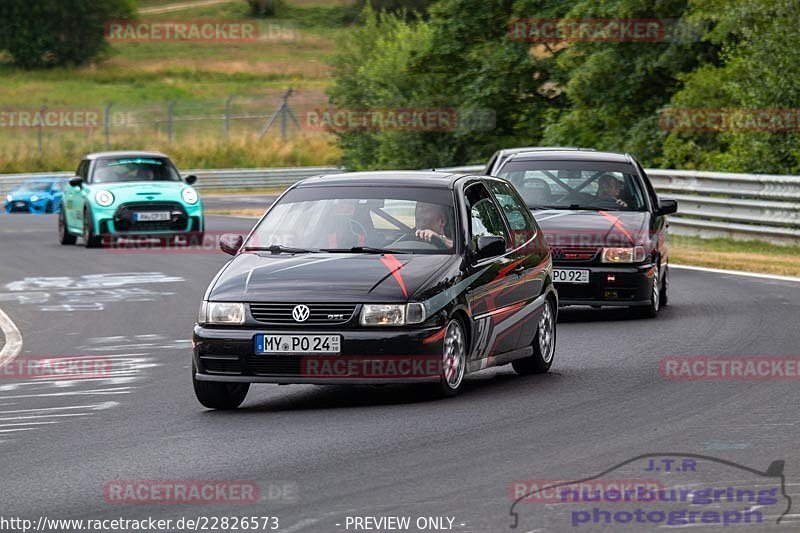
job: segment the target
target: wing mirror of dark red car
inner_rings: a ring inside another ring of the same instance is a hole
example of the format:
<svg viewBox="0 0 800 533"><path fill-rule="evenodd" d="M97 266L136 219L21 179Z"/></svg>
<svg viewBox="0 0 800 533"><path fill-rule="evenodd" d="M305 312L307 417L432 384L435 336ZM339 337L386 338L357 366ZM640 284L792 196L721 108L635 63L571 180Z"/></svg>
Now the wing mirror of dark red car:
<svg viewBox="0 0 800 533"><path fill-rule="evenodd" d="M79 177L80 176L76 176L70 179L69 180L69 185L73 187L82 187L83 182L83 178Z"/></svg>
<svg viewBox="0 0 800 533"><path fill-rule="evenodd" d="M482 236L478 237L476 256L478 260L484 259L501 255L505 253L506 247L506 242L504 238L500 236Z"/></svg>
<svg viewBox="0 0 800 533"><path fill-rule="evenodd" d="M235 255L241 247L244 239L242 235L234 234L225 234L220 237L219 245L221 250L222 251L230 255Z"/></svg>
<svg viewBox="0 0 800 533"><path fill-rule="evenodd" d="M660 199L660 206L657 213L660 216L668 215L676 213L678 210L678 201L671 199Z"/></svg>

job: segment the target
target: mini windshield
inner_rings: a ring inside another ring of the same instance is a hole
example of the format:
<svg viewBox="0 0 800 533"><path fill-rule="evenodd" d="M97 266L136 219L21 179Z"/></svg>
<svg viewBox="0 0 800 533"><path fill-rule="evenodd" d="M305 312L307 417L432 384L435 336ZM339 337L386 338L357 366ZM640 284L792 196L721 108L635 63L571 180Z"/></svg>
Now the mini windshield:
<svg viewBox="0 0 800 533"><path fill-rule="evenodd" d="M97 161L93 174L92 183L134 182L171 181L180 181L180 176L168 159L162 158L119 158L117 159L101 159Z"/></svg>
<svg viewBox="0 0 800 533"><path fill-rule="evenodd" d="M639 180L632 166L625 164L597 162L553 161L512 161L507 162L499 171L498 175L509 180L514 184L529 207L533 209L579 209L602 210L638 211L647 209Z"/></svg>
<svg viewBox="0 0 800 533"><path fill-rule="evenodd" d="M377 253L426 253L431 254L454 253L455 222L452 192L446 189L416 187L332 186L328 187L303 187L291 190L273 207L258 225L245 247L254 250L295 253L300 252Z"/></svg>

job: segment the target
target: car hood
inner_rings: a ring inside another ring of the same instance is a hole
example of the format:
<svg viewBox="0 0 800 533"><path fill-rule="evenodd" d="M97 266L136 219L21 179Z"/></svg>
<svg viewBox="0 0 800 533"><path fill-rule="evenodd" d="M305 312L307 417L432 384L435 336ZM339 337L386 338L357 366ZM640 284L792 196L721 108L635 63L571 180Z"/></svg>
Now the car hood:
<svg viewBox="0 0 800 533"><path fill-rule="evenodd" d="M550 246L568 245L585 246L622 246L641 245L645 243L651 214L647 212L576 210L540 210L532 212L544 233Z"/></svg>
<svg viewBox="0 0 800 533"><path fill-rule="evenodd" d="M137 201L180 200L181 196L181 190L190 186L184 182L172 181L164 181L160 182L148 181L142 181L140 182L94 183L90 185L92 190L106 190L114 194L118 201L126 202Z"/></svg>
<svg viewBox="0 0 800 533"><path fill-rule="evenodd" d="M39 191L22 189L19 189L8 192L12 196L13 200L29 200L33 196L45 197L50 195L50 191Z"/></svg>
<svg viewBox="0 0 800 533"><path fill-rule="evenodd" d="M454 256L443 255L377 254L340 254L322 253L295 255L259 253L244 253L235 257L220 274L208 294L208 300L257 302L403 302L413 296L436 271L453 260Z"/></svg>

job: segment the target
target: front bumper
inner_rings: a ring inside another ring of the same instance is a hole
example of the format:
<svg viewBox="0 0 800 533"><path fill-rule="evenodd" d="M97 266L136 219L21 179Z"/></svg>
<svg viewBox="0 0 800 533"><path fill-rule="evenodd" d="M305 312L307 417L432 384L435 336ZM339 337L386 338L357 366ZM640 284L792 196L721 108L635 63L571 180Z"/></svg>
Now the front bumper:
<svg viewBox="0 0 800 533"><path fill-rule="evenodd" d="M153 236L168 237L203 232L205 228L202 203L187 205L180 202L170 201L153 202L153 204L165 204L165 207L155 207L146 203L132 203L114 204L107 208L93 207L92 210L94 235L106 237L142 237ZM135 222L132 214L138 210L145 211L161 210L174 212L171 220L162 222Z"/></svg>
<svg viewBox="0 0 800 533"><path fill-rule="evenodd" d="M300 384L378 384L435 382L440 381L444 325L416 328L342 329L277 329L267 326L260 328L214 328L195 325L193 337L193 360L196 371L195 378L199 381ZM255 336L263 333L284 335L295 334L342 335L341 354L255 355Z"/></svg>
<svg viewBox="0 0 800 533"><path fill-rule="evenodd" d="M588 265L571 262L554 263L554 269L570 269L589 270L589 284L554 283L559 294L559 306L585 305L590 306L644 306L650 304L652 293L652 282L656 269L656 265L652 263L636 265Z"/></svg>
<svg viewBox="0 0 800 533"><path fill-rule="evenodd" d="M5 210L7 214L16 213L38 214L42 214L46 213L47 202L42 200L35 202L31 202L27 200L12 200L11 202L5 201Z"/></svg>

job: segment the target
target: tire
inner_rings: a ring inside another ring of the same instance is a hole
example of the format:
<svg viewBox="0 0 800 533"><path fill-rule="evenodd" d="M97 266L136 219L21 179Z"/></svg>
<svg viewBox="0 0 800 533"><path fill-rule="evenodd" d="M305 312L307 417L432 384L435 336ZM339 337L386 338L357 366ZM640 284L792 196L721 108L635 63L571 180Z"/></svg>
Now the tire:
<svg viewBox="0 0 800 533"><path fill-rule="evenodd" d="M461 390L466 372L468 345L465 329L461 321L456 318L451 318L448 324L443 342L442 361L442 372L441 379L437 386L437 392L439 396L444 397L454 396Z"/></svg>
<svg viewBox="0 0 800 533"><path fill-rule="evenodd" d="M59 243L63 245L73 245L76 243L77 237L69 232L66 226L65 215L63 210L59 213L58 220Z"/></svg>
<svg viewBox="0 0 800 533"><path fill-rule="evenodd" d="M661 306L661 302L662 286L660 276L660 265L657 266L651 287L651 297L650 301L647 305L631 307L630 310L632 315L637 318L655 318L659 313Z"/></svg>
<svg viewBox="0 0 800 533"><path fill-rule="evenodd" d="M53 206L52 202L48 202L45 207L45 214L50 214L54 212Z"/></svg>
<svg viewBox="0 0 800 533"><path fill-rule="evenodd" d="M230 383L198 381L195 377L196 369L193 363L192 368L192 378L194 391L197 399L203 406L210 409L223 410L231 410L237 408L244 402L250 387L250 383Z"/></svg>
<svg viewBox="0 0 800 533"><path fill-rule="evenodd" d="M662 285L660 293L660 304L661 308L666 307L669 303L669 298L668 294L669 286L669 265L667 264L664 268L664 272L662 281Z"/></svg>
<svg viewBox="0 0 800 533"><path fill-rule="evenodd" d="M545 305L537 329L537 333L532 344L533 354L525 358L516 360L511 363L513 368L519 375L526 375L539 374L548 372L551 367L554 360L557 336L556 315L552 301L549 298L545 300Z"/></svg>
<svg viewBox="0 0 800 533"><path fill-rule="evenodd" d="M83 227L84 225L83 234L84 244L86 248L97 248L102 247L102 237L96 236L93 233L93 226L91 212L87 209L84 210Z"/></svg>

